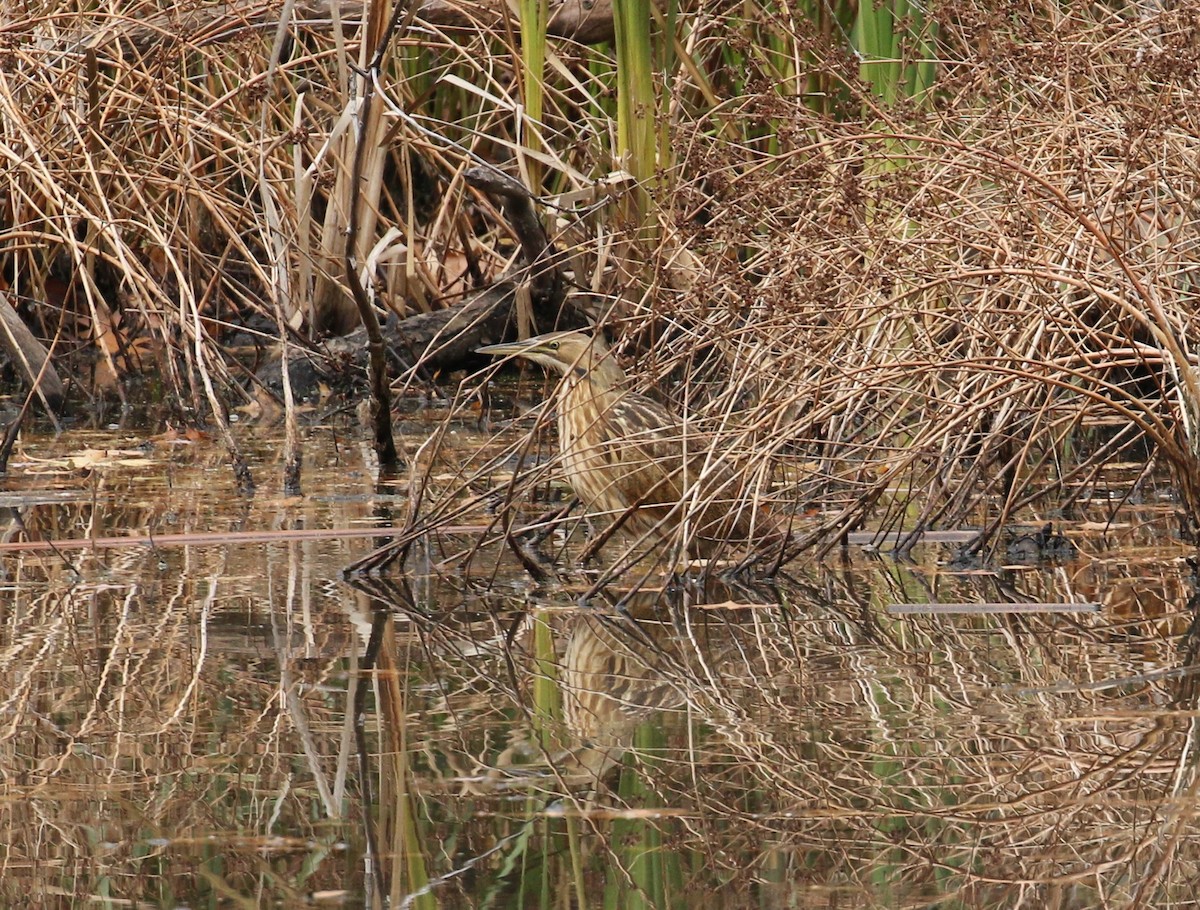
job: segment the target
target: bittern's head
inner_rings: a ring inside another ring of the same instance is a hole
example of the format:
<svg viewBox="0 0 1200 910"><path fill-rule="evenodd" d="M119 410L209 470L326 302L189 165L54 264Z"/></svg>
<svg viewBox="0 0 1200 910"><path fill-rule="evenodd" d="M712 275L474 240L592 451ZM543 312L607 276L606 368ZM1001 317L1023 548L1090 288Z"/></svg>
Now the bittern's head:
<svg viewBox="0 0 1200 910"><path fill-rule="evenodd" d="M494 355L523 357L559 374L586 377L605 388L614 386L624 381L625 375L600 336L592 337L576 331L561 331L535 336L524 341L491 345L477 349L478 353Z"/></svg>

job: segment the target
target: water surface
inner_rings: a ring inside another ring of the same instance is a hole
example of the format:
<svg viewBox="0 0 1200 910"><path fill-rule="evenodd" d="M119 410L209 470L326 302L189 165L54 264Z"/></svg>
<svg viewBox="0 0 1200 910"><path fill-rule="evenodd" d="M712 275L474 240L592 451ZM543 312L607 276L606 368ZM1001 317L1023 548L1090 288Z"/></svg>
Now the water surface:
<svg viewBox="0 0 1200 910"><path fill-rule="evenodd" d="M474 542L470 529L421 540L405 573L346 584L340 570L379 542L363 536L288 537L299 529L352 531L405 524L408 481L379 485L357 430L321 426L307 431L303 497L279 493L281 440L268 430L240 430L260 490L241 500L219 445L202 438L78 432L26 441L0 491L6 516L0 599L0 897L6 906L273 906L370 904L429 907L1192 907L1200 866L1196 829L1196 625L1190 552L1172 539L1169 504L1132 505L1107 527L1104 503L1061 524L1080 554L1059 564L949 571L954 545L921 545L910 564L851 548L824 562L795 562L774 586L662 579L630 597L626 577L580 607L587 575L560 586L534 586L502 543L462 560ZM889 606L932 602L1098 604L1092 612L894 614ZM15 547L16 543L92 540L95 547ZM483 443L464 426L455 443L463 452ZM128 545L103 539L133 535L158 541Z"/></svg>

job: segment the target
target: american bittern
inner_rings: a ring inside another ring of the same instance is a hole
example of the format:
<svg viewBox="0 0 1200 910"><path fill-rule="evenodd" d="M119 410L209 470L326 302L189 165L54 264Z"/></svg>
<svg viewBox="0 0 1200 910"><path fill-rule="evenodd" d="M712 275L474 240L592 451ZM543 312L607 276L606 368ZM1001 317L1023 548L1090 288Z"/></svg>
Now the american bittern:
<svg viewBox="0 0 1200 910"><path fill-rule="evenodd" d="M480 353L524 357L563 377L557 389L557 420L562 468L571 487L590 510L622 523L622 529L642 539L671 542L685 540L690 556L711 557L728 545L768 549L784 542L778 522L748 496L745 472L711 447L711 442L658 402L628 390L627 377L601 338L570 331L545 334L521 342L492 345L478 349Z"/></svg>

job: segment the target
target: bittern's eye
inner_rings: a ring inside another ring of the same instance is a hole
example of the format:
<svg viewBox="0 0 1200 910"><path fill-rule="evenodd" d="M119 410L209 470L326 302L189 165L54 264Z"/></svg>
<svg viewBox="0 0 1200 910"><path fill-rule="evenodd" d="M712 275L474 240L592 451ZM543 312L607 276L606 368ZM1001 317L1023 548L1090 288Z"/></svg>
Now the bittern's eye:
<svg viewBox="0 0 1200 910"><path fill-rule="evenodd" d="M553 341L548 344L549 349L553 350L557 350L559 347L559 341Z"/></svg>

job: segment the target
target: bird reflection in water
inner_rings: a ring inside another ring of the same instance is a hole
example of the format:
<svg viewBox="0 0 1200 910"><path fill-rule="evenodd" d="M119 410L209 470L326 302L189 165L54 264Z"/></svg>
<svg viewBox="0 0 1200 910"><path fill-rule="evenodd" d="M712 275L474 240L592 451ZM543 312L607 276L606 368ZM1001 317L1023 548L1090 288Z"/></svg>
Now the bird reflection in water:
<svg viewBox="0 0 1200 910"><path fill-rule="evenodd" d="M576 745L559 757L588 772L596 782L617 763L630 747L639 725L650 722L665 728L682 728L688 706L693 702L703 680L712 676L708 668L722 665L737 646L729 625L730 615L709 605L737 602L775 603L779 595L770 585L731 584L707 577L702 584L677 587L669 591L639 592L623 600L623 614L586 610L568 616L567 639L560 676L565 724Z"/></svg>
<svg viewBox="0 0 1200 910"><path fill-rule="evenodd" d="M560 656L555 673L562 710L552 748L544 749L533 726L511 730L503 749L471 768L464 753L444 753L438 762L457 768L455 778L465 790L482 793L522 785L553 766L553 774L569 785L594 792L632 746L641 725L650 723L671 741L673 730L685 742L690 706L715 667L726 666L738 647L736 625L745 620L746 612L715 609L710 604L778 602L778 594L771 585L730 585L708 577L700 584L627 595L622 613L597 607L548 613ZM399 578L353 578L353 587L369 595L376 619L383 616L400 625L396 632L430 660L425 671L439 682L427 691L445 691L447 701L420 709L444 715L455 729L472 711L481 712L480 719L505 710L506 698L530 699L537 662L528 648L515 645L514 639L530 628L532 613L499 611L490 614L458 605L432 613L418 606L403 576ZM516 673L510 680L493 668L506 665ZM479 682L494 677L493 687L480 691ZM525 711L532 718L538 711L527 701Z"/></svg>
<svg viewBox="0 0 1200 910"><path fill-rule="evenodd" d="M664 652L652 646L648 635L658 634L657 623L639 622L631 618L580 614L571 618L560 677L565 724L574 744L555 759L555 764L564 770L572 765L597 782L618 762L632 742L637 726L651 720L664 724L661 713L681 708L687 700L677 681L663 672Z"/></svg>

